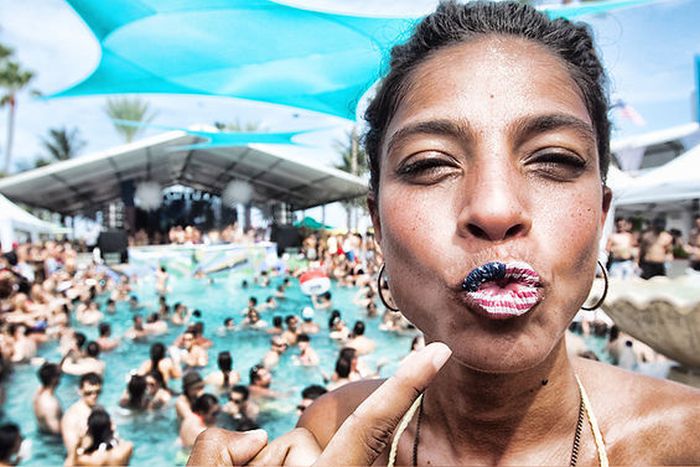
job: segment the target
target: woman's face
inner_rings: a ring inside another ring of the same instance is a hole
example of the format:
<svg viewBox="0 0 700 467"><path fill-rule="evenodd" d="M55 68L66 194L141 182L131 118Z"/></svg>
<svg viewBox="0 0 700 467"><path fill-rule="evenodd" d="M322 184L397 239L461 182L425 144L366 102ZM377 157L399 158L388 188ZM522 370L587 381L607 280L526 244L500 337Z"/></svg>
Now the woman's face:
<svg viewBox="0 0 700 467"><path fill-rule="evenodd" d="M493 36L440 50L413 71L409 87L384 135L378 200L372 204L373 223L384 254L392 295L403 313L424 332L427 341L441 340L449 345L458 361L476 370L505 373L529 368L545 360L561 337L573 315L586 298L594 275L600 233L611 197L601 182L595 133L582 97L564 65L541 46L521 39ZM526 314L499 321L477 313L465 298L461 285L466 275L476 267L492 261L529 263L540 276L539 302Z"/></svg>

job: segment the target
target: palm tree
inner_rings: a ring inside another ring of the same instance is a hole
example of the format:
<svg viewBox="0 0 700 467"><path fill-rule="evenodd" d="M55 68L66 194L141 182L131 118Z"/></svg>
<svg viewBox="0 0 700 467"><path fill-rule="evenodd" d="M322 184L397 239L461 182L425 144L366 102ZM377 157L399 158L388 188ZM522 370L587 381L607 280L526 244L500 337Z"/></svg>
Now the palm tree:
<svg viewBox="0 0 700 467"><path fill-rule="evenodd" d="M133 141L135 137L141 133L146 125L151 122L157 113L150 111L148 102L138 97L130 98L126 96L121 98L112 98L108 99L104 109L107 114L113 121L116 131L124 138L125 142L129 143ZM135 122L132 124L120 123L120 121L128 121Z"/></svg>
<svg viewBox="0 0 700 467"><path fill-rule="evenodd" d="M7 59L12 52L3 46L0 52L0 56L4 56L0 70L0 86L4 91L0 99L0 107L7 105L9 107L5 159L3 169L4 174L9 173L11 162L11 157L14 133L15 119L17 104L17 93L22 89L27 86L34 76L33 72L22 69L19 63L11 60Z"/></svg>
<svg viewBox="0 0 700 467"><path fill-rule="evenodd" d="M64 127L57 129L53 128L49 130L49 135L41 141L44 148L50 157L56 161L64 161L70 159L78 154L81 149L85 146L86 142L80 137L78 128L74 128L69 130Z"/></svg>
<svg viewBox="0 0 700 467"><path fill-rule="evenodd" d="M341 156L341 163L335 166L336 168L357 176L362 176L368 172L368 163L365 151L360 145L358 140L357 131L354 127L346 136L347 140L336 140L335 145L336 149ZM348 230L351 230L352 220L352 215L356 208L364 209L365 205L364 201L364 197L359 197L341 202L346 211L346 222ZM357 218L355 223L357 225Z"/></svg>

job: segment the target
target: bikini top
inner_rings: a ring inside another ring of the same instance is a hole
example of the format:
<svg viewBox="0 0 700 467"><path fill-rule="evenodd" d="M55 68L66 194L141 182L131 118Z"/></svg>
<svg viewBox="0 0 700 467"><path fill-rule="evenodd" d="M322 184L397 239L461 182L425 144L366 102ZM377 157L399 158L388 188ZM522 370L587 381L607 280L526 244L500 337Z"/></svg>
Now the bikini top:
<svg viewBox="0 0 700 467"><path fill-rule="evenodd" d="M590 401L580 379L576 375L576 379L581 399L586 417L593 436L597 454L598 464L601 467L609 467L606 449L599 426L591 407ZM388 467L394 467L400 438L420 406L424 395L422 393L414 402L399 424L393 438L389 455Z"/></svg>

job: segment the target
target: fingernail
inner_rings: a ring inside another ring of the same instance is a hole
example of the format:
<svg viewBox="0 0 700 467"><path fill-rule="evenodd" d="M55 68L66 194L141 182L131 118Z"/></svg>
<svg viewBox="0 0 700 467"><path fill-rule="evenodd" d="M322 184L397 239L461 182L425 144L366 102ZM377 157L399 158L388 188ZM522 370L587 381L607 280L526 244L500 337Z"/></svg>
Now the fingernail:
<svg viewBox="0 0 700 467"><path fill-rule="evenodd" d="M445 344L441 342L436 342L429 344L426 348L431 348L432 354L432 363L436 371L441 369L442 367L450 357L452 353L451 349Z"/></svg>

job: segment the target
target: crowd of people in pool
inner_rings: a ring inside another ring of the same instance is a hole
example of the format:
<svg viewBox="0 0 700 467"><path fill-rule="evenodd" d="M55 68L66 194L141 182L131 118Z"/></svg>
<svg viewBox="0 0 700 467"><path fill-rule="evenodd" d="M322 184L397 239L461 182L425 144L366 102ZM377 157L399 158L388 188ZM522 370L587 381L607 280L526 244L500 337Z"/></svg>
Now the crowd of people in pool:
<svg viewBox="0 0 700 467"><path fill-rule="evenodd" d="M60 436L65 447L67 464L127 464L133 451L133 443L117 438L109 408L100 406L99 397L104 385L122 384L104 379L105 363L101 356L116 349L123 339L151 342L150 351L139 368L134 368L119 402L119 406L132 411L175 410L179 424L179 439L184 448L190 447L199 433L228 416L227 426L241 430L257 428L261 402L278 396L270 388L272 373L285 352L293 353L294 364L317 367L321 362L311 343L313 335L323 332L339 344L339 354L332 374L323 373L327 386L310 385L300 393L299 412L325 392L357 379L378 376L379 368L368 369L359 358L373 351L377 345L365 333L365 321L359 320L349 327L333 304L332 293L326 292L313 297L313 305L286 316L274 315L269 325L260 319L261 311L275 309L302 271L263 271L242 281L241 288L270 287L273 280L277 285L274 294L261 304L252 296L241 316L227 318L220 332L226 333L246 328L270 335L270 347L243 378L232 367L233 358L230 352L217 350L203 332L202 313L182 303L168 303L170 277L164 266L155 271L155 288L159 297L157 310L142 316L146 309L132 290L132 283L139 279L116 274L104 266L92 263L80 263L76 249L70 243L49 242L39 245L22 245L1 257L0 292L2 300L1 369L6 377L15 365L31 364L37 366L38 386L33 405L39 431ZM357 234L345 238L315 239L304 242L310 267L323 270L341 284L358 287L354 302L372 318L378 314L375 274L380 257L373 242ZM0 427L0 462L16 462L21 456L22 435L16 424L7 423ZM63 407L55 393L64 373L78 377L79 400L69 407ZM400 314L386 310L380 327L385 331L417 333ZM132 312L128 317L133 323L122 336L113 337L111 321L123 318L116 309L120 301ZM62 360L51 362L39 358L39 348L49 341L57 341ZM72 326L71 322L98 328L98 338L91 340ZM161 342L168 329L182 329L174 342ZM218 370L208 374L202 372L215 354ZM418 349L422 343L417 337L412 347ZM317 323L328 320L328 328Z"/></svg>
<svg viewBox="0 0 700 467"><path fill-rule="evenodd" d="M168 303L170 275L164 266L155 271L155 288L159 298L157 310L143 317L144 308L132 290L133 278L118 275L100 264L89 263L79 264L77 251L70 243L48 242L41 245L21 245L0 258L0 296L2 300L2 333L0 337L0 372L6 377L14 365L35 364L39 383L33 402L38 430L62 438L68 465L127 465L134 449L132 442L118 438L109 410L98 403L103 386L122 383L104 380L105 364L100 356L120 346L120 338L113 337L110 321L117 318L117 302L126 302L132 323L122 338L153 343L139 368L134 368L118 404L129 411L176 410L179 427L179 440L184 449L192 446L198 434L226 418L229 429L248 430L257 428L262 402L279 396L270 387L273 374L283 353L291 353L295 365L320 366L320 359L312 344L313 336L323 333L338 343L338 356L331 375L322 372L326 385L311 384L300 393L299 413L324 393L358 379L379 377L381 363L370 369L361 358L375 350L377 344L365 335L366 323L360 319L349 327L335 307L330 291L313 296L312 305L285 316L274 314L270 324L261 319L262 310L274 310L304 270L264 270L242 281L240 288L267 287L276 291L261 304L252 296L240 317L227 317L220 332L227 333L242 329L255 329L270 336L270 347L243 377L233 369L231 352L217 350L205 334L201 312L181 303ZM356 287L353 301L369 318L381 315L381 330L415 335L410 351L415 352L423 346L422 338L401 314L381 306L377 277L382 258L372 235L349 234L345 235L308 235L301 249L309 269L321 269L340 286ZM0 463L18 462L22 455L22 434L15 423L0 425ZM79 400L65 409L55 394L63 373L78 377ZM631 339L614 329L609 350L622 363L645 356L629 356ZM58 341L62 359L51 363L38 357L39 346L50 341ZM70 325L73 320L85 326L97 326L99 337L92 341ZM170 328L183 330L172 343L160 341ZM582 331L605 334L608 328L586 323ZM206 375L201 371L215 354L218 369ZM586 347L574 344L573 352L595 358ZM384 297L390 296L389 290L381 290Z"/></svg>

